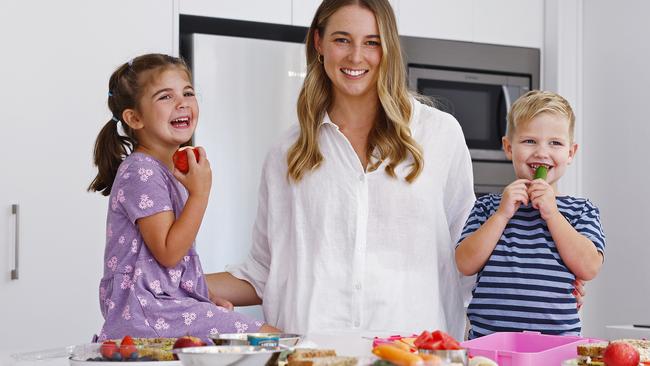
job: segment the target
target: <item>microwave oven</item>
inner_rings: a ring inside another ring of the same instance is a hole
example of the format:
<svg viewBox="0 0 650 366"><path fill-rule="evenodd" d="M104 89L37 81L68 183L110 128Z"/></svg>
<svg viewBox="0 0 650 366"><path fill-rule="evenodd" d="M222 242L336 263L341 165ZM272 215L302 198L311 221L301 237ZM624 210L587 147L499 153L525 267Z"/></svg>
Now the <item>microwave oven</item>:
<svg viewBox="0 0 650 366"><path fill-rule="evenodd" d="M472 159L476 161L506 161L507 159L502 149L502 137L506 134L507 114L513 102L531 89L531 77L527 75L516 75L449 68L431 67L415 65L408 65L409 86L420 94L429 97L436 108L454 116L461 125Z"/></svg>

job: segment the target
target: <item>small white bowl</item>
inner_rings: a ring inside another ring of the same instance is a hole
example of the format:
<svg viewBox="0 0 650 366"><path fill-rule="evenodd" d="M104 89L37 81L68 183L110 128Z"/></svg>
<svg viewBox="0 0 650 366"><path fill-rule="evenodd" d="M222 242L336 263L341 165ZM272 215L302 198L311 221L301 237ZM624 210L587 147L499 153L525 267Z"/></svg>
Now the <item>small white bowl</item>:
<svg viewBox="0 0 650 366"><path fill-rule="evenodd" d="M238 366L255 366L275 364L281 352L280 348L275 348L271 349L262 347L248 346L205 346L201 347L190 347L172 350L184 366L226 366L235 364Z"/></svg>

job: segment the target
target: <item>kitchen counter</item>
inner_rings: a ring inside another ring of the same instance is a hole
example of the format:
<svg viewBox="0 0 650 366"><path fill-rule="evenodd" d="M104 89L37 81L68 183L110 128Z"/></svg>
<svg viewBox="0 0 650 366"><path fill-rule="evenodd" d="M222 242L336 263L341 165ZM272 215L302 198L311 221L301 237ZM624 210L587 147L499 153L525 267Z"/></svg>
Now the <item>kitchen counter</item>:
<svg viewBox="0 0 650 366"><path fill-rule="evenodd" d="M386 337L392 335L387 333L369 332L351 332L328 332L308 334L304 339L303 344L310 347L326 348L335 349L339 355L350 356L355 356L365 358L369 357L371 354L372 341L374 336ZM0 365L5 366L70 366L67 357L62 357L36 361L17 361L10 356L14 353L39 351L39 348L29 348L15 351L0 350ZM66 347L62 345L62 348Z"/></svg>

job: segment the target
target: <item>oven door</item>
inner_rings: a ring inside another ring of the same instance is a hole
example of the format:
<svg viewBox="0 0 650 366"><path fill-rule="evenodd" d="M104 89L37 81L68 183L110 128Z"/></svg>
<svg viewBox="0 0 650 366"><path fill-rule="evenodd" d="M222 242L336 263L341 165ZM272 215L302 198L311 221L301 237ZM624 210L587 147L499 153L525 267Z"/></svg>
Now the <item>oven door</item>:
<svg viewBox="0 0 650 366"><path fill-rule="evenodd" d="M501 148L502 144L501 139L506 134L506 116L512 102L530 89L530 78L515 76L418 67L409 67L409 85L419 93L432 99L436 108L452 114L460 123L473 159L499 161L507 160Z"/></svg>

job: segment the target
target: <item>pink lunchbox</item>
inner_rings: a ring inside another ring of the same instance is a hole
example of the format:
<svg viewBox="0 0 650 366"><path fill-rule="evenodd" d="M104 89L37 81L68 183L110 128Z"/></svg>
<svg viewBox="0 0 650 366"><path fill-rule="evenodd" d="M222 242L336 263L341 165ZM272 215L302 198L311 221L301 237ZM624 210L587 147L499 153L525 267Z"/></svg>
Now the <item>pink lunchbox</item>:
<svg viewBox="0 0 650 366"><path fill-rule="evenodd" d="M585 338L574 336L561 336L547 335L536 332L523 331L525 332L498 332L479 338L462 342L461 346L467 349L470 356L485 356L495 361L501 366L560 366L563 361L577 357L577 345L587 343L601 342L604 340Z"/></svg>

